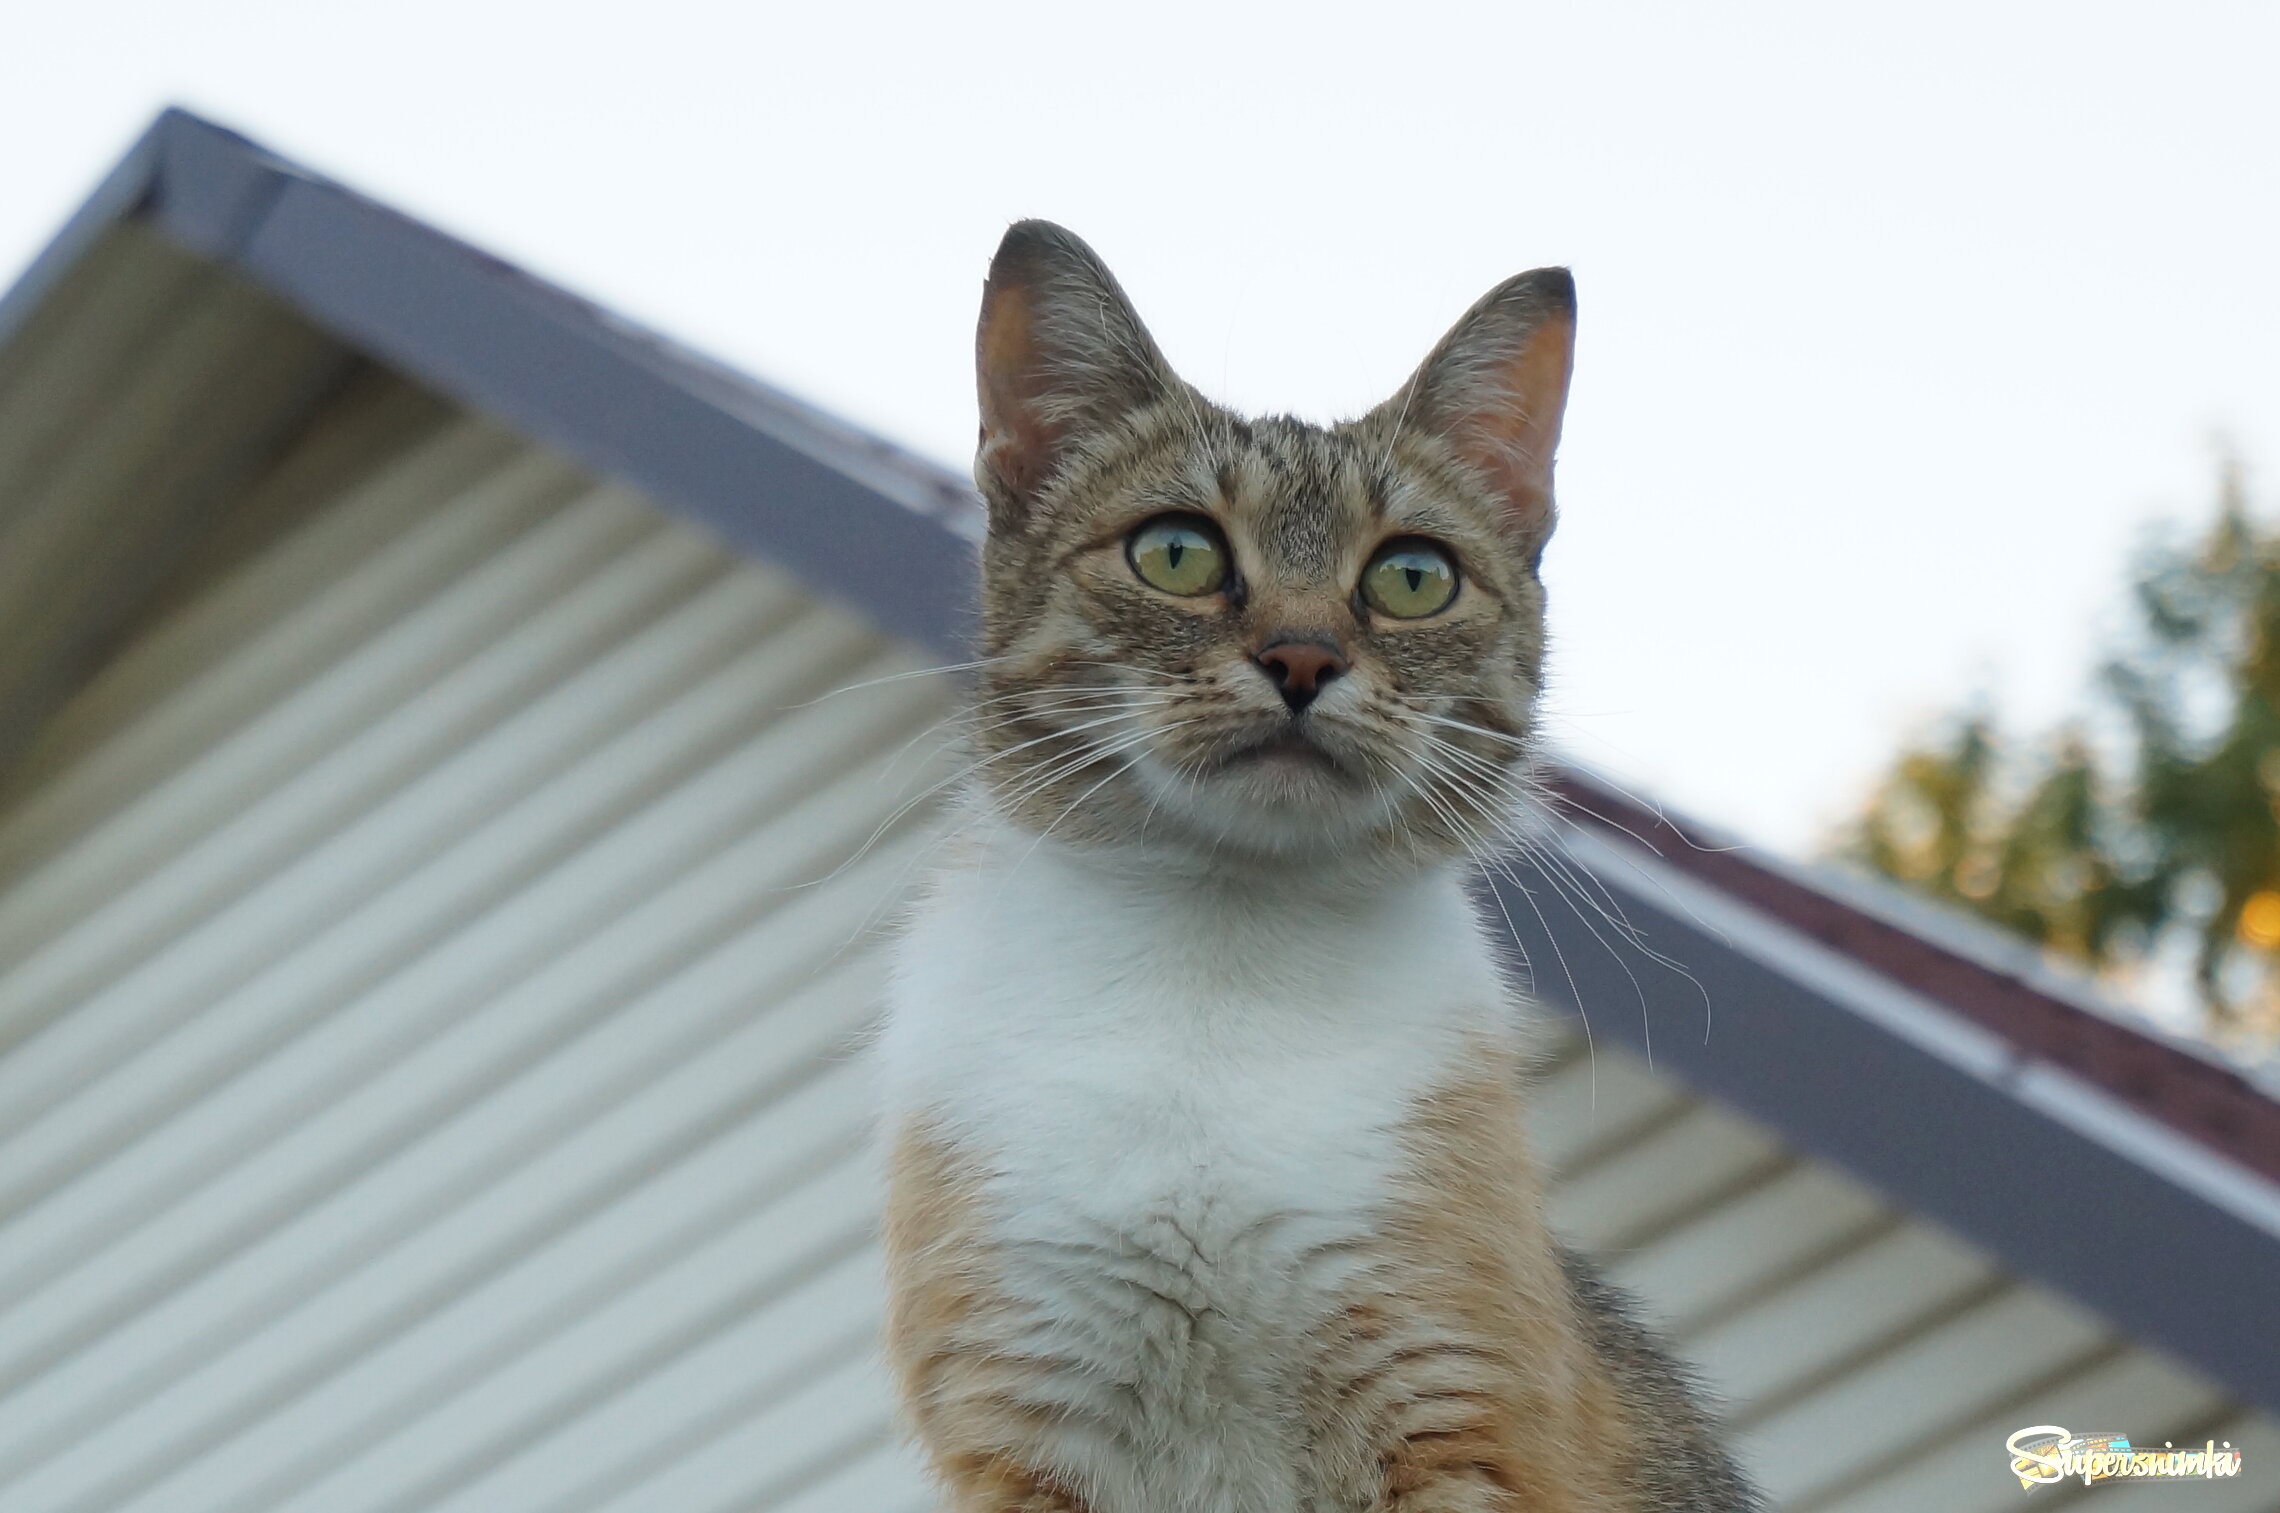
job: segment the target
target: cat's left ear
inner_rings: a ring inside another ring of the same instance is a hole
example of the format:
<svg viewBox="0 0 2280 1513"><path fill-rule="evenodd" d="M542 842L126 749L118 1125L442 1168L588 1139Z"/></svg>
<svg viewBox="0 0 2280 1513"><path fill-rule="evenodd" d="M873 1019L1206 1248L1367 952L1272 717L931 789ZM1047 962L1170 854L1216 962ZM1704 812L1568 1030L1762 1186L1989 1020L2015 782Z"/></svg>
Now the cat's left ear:
<svg viewBox="0 0 2280 1513"><path fill-rule="evenodd" d="M1019 524L1036 496L1089 435L1175 389L1178 381L1107 267L1079 237L1048 221L1025 220L1009 228L991 264L977 334L977 372L981 427L975 477L989 503L993 525Z"/></svg>
<svg viewBox="0 0 2280 1513"><path fill-rule="evenodd" d="M1482 477L1496 497L1506 530L1534 550L1540 549L1554 522L1553 469L1573 364L1576 306L1573 276L1565 268L1544 268L1517 275L1483 297L1443 338L1409 382L1371 418L1440 436Z"/></svg>

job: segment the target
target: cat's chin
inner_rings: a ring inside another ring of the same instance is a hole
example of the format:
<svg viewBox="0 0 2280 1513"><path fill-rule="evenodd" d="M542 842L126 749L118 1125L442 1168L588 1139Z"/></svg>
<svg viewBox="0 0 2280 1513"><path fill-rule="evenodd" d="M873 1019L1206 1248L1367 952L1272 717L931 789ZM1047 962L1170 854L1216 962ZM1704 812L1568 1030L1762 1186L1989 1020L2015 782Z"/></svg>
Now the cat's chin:
<svg viewBox="0 0 2280 1513"><path fill-rule="evenodd" d="M1296 856L1345 851L1386 823L1398 799L1323 747L1296 735L1280 734L1235 750L1201 768L1176 772L1149 759L1136 764L1137 776L1155 814L1180 826L1215 848L1230 845L1266 854Z"/></svg>

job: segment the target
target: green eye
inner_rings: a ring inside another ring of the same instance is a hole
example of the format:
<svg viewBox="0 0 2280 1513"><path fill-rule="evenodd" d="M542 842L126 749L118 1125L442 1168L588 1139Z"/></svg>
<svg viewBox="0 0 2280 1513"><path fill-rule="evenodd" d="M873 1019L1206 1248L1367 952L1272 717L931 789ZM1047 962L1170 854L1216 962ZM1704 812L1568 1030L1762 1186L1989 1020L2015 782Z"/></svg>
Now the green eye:
<svg viewBox="0 0 2280 1513"><path fill-rule="evenodd" d="M1199 516L1172 515L1159 517L1141 524L1127 540L1127 557L1136 575L1151 586L1174 595L1199 596L1219 590L1227 576L1229 555L1216 528Z"/></svg>
<svg viewBox="0 0 2280 1513"><path fill-rule="evenodd" d="M1361 590L1368 603L1388 616L1406 619L1423 618L1440 612L1455 598L1458 585L1457 568L1447 552L1427 542L1413 540L1393 542L1381 550L1362 573Z"/></svg>

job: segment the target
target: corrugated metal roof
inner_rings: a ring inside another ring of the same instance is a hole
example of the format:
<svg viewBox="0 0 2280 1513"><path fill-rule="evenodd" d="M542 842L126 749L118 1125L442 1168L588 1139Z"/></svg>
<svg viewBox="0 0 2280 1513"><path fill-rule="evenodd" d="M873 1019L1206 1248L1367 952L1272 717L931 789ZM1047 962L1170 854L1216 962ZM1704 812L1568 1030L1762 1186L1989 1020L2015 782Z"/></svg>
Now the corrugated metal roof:
<svg viewBox="0 0 2280 1513"><path fill-rule="evenodd" d="M952 693L909 651L627 491L397 385L368 382L338 396L243 507L277 525L191 582L44 727L0 823L0 1328L0 1504L29 1513L480 1510L920 1509L925 1488L895 1435L873 1344L881 1298L860 1044L881 971L873 937L925 849L925 802ZM1552 1054L1533 1113L1561 1227L1605 1256L1734 1402L1739 1451L1793 1511L1998 1507L2019 1494L1999 1465L2004 1433L2075 1410L2144 1436L2223 1430L2280 1448L2218 1391L1640 1063L1570 1036Z"/></svg>
<svg viewBox="0 0 2280 1513"><path fill-rule="evenodd" d="M0 1507L35 1509L910 1509L924 1502L866 1346L878 1306L859 1046L879 971L865 929L892 908L923 848L924 809L901 812L943 760L928 733L951 694L924 676L824 696L921 658L808 590L848 596L855 566L799 583L512 431L462 413L303 332L230 279L174 281L163 244L104 301L74 291L134 261L131 224L45 285L0 361L0 431L52 477L94 438L151 461L137 484L77 494L85 511L136 518L118 585L37 702L48 713L0 792ZM2280 1435L2220 1391L1727 1109L1700 1101L1603 1035L1597 1053L1565 1046L1536 1098L1559 1222L1601 1250L1735 1399L1739 1451L1797 1513L2015 1506L2000 1439L2030 1421L2249 1443L2251 1477L2191 1494L2199 1509L2280 1510ZM264 406L201 408L201 363L308 344L323 358ZM174 354L166 404L123 405L137 340ZM34 361L84 373L75 407L24 410ZM815 457L853 445L766 407L770 434ZM177 490L168 436L235 459ZM1638 904L1637 881L1577 835L1571 859ZM793 472L748 480L778 517L806 509ZM114 355L89 367L51 311L76 311ZM2097 1507L2125 1510L2185 1493L2096 1488ZM886 467L885 498L917 486Z"/></svg>
<svg viewBox="0 0 2280 1513"><path fill-rule="evenodd" d="M0 298L0 340L35 318L108 232L139 217L171 240L285 299L337 339L379 358L709 525L738 548L787 565L886 626L955 657L969 630L968 565L977 506L964 481L748 376L736 374L199 118L165 111L14 288ZM2100 1025L2100 1007L2038 973L1984 960L1971 939L1919 920L1907 926L1911 979L1936 978L1951 1017L1986 1018L2030 1035L2022 1048L2070 1076L2030 1066L2006 1087L1946 1089L1972 1106L1974 1131L2004 1127L2125 1187L2152 1229L2192 1236L2163 1259L2194 1267L2195 1288L2266 1330L2280 1330L2280 1302L2236 1284L2245 1259L2270 1260L2280 1231L2193 1210L2209 1183L2179 1183L2187 1162L2145 1161L2159 1139L2120 1153L2097 1140L2097 1130L2146 1114L2255 1169L2280 1175L2274 1105L2236 1076L2125 1024ZM2065 1258L1989 1210L1985 1193L1954 1189L1935 1140L1922 1160L1873 1166L1844 1112L1785 1097L1786 1086L1706 1065L1693 1068L1726 1097L1780 1120L2031 1268L2151 1318L2153 1327L2269 1401L2280 1402L2280 1375L2134 1282L2131 1268ZM1882 923L1848 885L1743 857L1725 857L1719 886L1758 906L1773 892L1797 907L1772 911L1826 939L1875 939ZM1798 1006L1869 1060L1891 1059L1843 996ZM1601 783L1553 769L1551 779L1626 806ZM2280 1210L2280 1187L2265 1179L2260 1204ZM1653 831L1685 831L1636 805ZM1919 1084L1940 1081L1936 1067L1908 1069ZM2106 1102L2082 1097L2085 1074Z"/></svg>

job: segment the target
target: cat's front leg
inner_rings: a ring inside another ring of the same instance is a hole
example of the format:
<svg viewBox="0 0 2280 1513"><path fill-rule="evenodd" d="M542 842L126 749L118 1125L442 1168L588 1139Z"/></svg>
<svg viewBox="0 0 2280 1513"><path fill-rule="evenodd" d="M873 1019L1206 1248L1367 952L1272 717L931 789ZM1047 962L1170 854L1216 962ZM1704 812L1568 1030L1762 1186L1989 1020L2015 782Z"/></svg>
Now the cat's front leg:
<svg viewBox="0 0 2280 1513"><path fill-rule="evenodd" d="M959 1458L937 1457L937 1469L947 1493L940 1513L1090 1513L1090 1509L1076 1494L1056 1484L1051 1478L1011 1458L997 1455L981 1455Z"/></svg>
<svg viewBox="0 0 2280 1513"><path fill-rule="evenodd" d="M893 1141L884 1240L890 1283L886 1346L901 1385L904 1409L945 1493L942 1513L1092 1513L1082 1498L1042 1468L1051 1425L1035 1405L1038 1364L1018 1349L1015 1313L996 1284L996 1258L979 1203L979 1171L950 1144L913 1121Z"/></svg>
<svg viewBox="0 0 2280 1513"><path fill-rule="evenodd" d="M1530 1406L1509 1396L1478 1398L1459 1393L1417 1399L1395 1417L1409 1426L1383 1442L1378 1455L1379 1479L1372 1513L1616 1513L1624 1506L1610 1494L1603 1457L1618 1447L1581 1444L1571 1422L1548 1434L1524 1426L1570 1417L1548 1404Z"/></svg>

